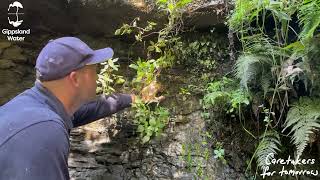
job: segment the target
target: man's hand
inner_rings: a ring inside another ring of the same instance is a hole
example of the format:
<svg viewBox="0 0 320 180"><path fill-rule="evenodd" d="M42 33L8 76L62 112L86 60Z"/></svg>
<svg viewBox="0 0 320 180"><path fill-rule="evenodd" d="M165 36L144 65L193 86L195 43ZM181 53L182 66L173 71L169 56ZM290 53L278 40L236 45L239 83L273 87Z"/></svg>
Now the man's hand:
<svg viewBox="0 0 320 180"><path fill-rule="evenodd" d="M152 81L148 86L144 87L140 93L141 97L143 102L148 103L155 102L159 102L163 100L164 100L165 97L164 96L156 97L157 93L162 89L161 84L157 83L156 81Z"/></svg>
<svg viewBox="0 0 320 180"><path fill-rule="evenodd" d="M161 85L155 81L153 81L147 86L142 89L140 93L141 100L145 103L160 102L166 98L163 96L156 97L157 93L161 90ZM134 95L132 95L132 100L133 104L135 102L137 97Z"/></svg>

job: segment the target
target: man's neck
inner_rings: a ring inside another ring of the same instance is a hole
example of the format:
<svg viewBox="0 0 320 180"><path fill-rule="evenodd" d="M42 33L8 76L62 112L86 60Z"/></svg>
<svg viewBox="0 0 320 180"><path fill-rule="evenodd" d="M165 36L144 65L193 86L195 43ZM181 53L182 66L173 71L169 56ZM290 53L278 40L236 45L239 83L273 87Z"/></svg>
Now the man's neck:
<svg viewBox="0 0 320 180"><path fill-rule="evenodd" d="M44 82L42 82L42 85L54 95L62 104L65 110L69 116L72 116L81 105L81 103L78 103L76 98L72 98L74 97L64 89L63 91L61 88L54 88L57 87L50 83Z"/></svg>

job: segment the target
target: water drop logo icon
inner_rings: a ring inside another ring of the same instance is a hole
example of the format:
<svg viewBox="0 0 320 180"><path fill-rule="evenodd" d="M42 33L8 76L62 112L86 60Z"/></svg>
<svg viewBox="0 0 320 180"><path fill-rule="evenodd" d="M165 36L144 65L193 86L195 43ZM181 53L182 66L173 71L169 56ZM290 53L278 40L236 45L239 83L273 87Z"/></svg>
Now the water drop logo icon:
<svg viewBox="0 0 320 180"><path fill-rule="evenodd" d="M19 9L23 9L23 5L20 2L16 1L10 4L9 5L8 9L8 13L9 14L7 15L14 14L16 15L16 19L15 21L11 21L9 17L10 16L8 16L8 18L9 24L10 24L15 27L17 27L21 25L23 21L24 20L19 20L19 15L21 14L25 14L23 13L19 13ZM10 9L11 8L16 8L16 12L14 13L9 13Z"/></svg>

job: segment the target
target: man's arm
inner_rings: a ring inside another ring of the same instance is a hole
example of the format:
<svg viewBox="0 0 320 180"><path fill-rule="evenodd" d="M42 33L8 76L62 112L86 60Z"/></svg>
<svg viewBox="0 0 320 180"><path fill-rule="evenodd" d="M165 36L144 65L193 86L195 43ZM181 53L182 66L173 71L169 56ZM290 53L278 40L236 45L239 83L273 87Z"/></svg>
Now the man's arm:
<svg viewBox="0 0 320 180"><path fill-rule="evenodd" d="M126 94L114 94L109 96L103 95L99 96L96 100L84 105L80 107L80 109L75 112L74 117L73 123L74 127L76 127L90 123L94 121L110 115L115 113L127 107L130 107L132 102L134 101L134 95Z"/></svg>

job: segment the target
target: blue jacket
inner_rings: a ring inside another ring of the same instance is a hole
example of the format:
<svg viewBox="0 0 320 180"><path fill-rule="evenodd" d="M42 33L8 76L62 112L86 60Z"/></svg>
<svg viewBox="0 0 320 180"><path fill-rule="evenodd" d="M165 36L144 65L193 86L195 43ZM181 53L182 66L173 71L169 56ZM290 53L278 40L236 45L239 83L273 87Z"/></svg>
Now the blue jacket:
<svg viewBox="0 0 320 180"><path fill-rule="evenodd" d="M67 114L62 104L52 93L42 86L40 82L36 81L34 87L25 91L4 105L0 107L0 180L62 180L69 179L68 165L67 161L70 147L69 139L69 135L71 128L83 125L94 121L112 114L131 105L131 96L127 94L116 94L109 96L102 95L95 100L83 106L71 117Z"/></svg>

